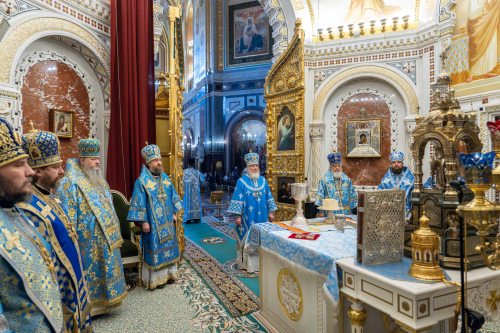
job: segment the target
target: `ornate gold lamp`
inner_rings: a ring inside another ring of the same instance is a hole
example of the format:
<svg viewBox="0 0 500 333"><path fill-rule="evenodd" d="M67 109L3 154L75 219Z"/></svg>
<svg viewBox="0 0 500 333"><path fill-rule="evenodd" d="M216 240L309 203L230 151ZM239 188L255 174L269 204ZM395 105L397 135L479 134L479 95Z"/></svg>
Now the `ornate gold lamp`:
<svg viewBox="0 0 500 333"><path fill-rule="evenodd" d="M438 234L429 228L430 219L425 214L425 207L419 220L420 224L420 228L412 233L411 237L413 246L412 251L413 262L408 273L411 277L421 280L430 281L442 281L445 275L439 264L439 250L440 238Z"/></svg>
<svg viewBox="0 0 500 333"><path fill-rule="evenodd" d="M485 192L493 185L492 176L492 168L496 153L491 151L490 153L459 154L459 157L465 170L465 178L467 186L474 194L474 199L470 202L462 204L458 206L458 211L464 218L465 223L471 225L478 230L477 235L480 235L480 244L476 246L476 251L480 253L488 268L495 270L500 269L500 260L499 241L498 236L495 244L490 244L487 239L489 229L497 224L497 218L500 217L500 205L491 202L486 199ZM486 252L494 250L496 251L488 257Z"/></svg>

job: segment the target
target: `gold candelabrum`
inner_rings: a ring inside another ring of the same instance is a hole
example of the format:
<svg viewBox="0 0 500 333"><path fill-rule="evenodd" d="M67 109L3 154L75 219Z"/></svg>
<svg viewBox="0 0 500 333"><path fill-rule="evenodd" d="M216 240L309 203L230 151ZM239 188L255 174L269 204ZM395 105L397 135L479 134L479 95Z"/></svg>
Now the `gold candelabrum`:
<svg viewBox="0 0 500 333"><path fill-rule="evenodd" d="M493 170L493 165L495 157L500 156L500 121L497 122L488 122L487 125L490 131L493 148L493 152L482 154L460 156L463 165L466 170L466 177L467 187L473 191L475 196L473 201L467 204L463 204L459 206L459 211L464 217L465 222L471 225L478 230L477 234L480 238L480 244L475 247L476 251L480 253L487 267L492 270L500 270L500 233L497 233L496 239L494 243L490 243L488 239L489 234L488 230L498 225L498 217L500 217L500 205L487 200L484 193L493 186L495 190L499 190L500 182L500 162ZM483 161L476 162L481 156ZM493 250L493 254L487 254Z"/></svg>
<svg viewBox="0 0 500 333"><path fill-rule="evenodd" d="M476 246L476 251L480 253L487 267L493 270L500 270L500 244L498 234L496 242L492 244L488 241L489 229L497 225L497 218L500 217L500 204L490 202L486 198L486 191L490 189L493 185L492 176L492 165L496 154L492 152L484 154L478 153L468 155L463 153L459 155L460 159L465 170L465 178L467 186L474 194L474 198L471 202L465 203L458 206L458 213L464 217L464 230L466 230L468 223L478 230L477 234L480 238L480 244ZM493 254L488 256L487 252L494 250Z"/></svg>

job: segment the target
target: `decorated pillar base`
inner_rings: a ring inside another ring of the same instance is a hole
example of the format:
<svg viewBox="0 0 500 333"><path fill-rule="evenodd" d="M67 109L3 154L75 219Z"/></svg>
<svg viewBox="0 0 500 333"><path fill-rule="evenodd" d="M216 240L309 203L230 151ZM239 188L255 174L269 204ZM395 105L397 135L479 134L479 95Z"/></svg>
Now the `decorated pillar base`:
<svg viewBox="0 0 500 333"><path fill-rule="evenodd" d="M364 309L362 303L358 301L354 301L351 306L347 311L347 313L350 319L351 329L351 333L364 333L364 329L365 321L368 315L366 309Z"/></svg>

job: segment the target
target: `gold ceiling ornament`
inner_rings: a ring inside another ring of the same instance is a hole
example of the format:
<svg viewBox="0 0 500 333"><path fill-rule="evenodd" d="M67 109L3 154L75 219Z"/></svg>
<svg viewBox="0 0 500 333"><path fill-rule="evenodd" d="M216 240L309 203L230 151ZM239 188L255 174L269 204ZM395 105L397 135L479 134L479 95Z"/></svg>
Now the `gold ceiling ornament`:
<svg viewBox="0 0 500 333"><path fill-rule="evenodd" d="M184 91L183 81L184 53L182 45L183 38L180 14L180 8L176 6L168 6L168 20L170 34L168 34L169 51L167 72L161 72L157 77L160 82L155 98L156 128L156 142L160 150L165 172L169 177L180 198L184 195L182 179L184 175L183 170L182 131L182 125L183 117L182 113L183 89ZM185 244L183 224L183 209L175 215L177 215L177 226L176 224L177 238L180 252L184 251Z"/></svg>
<svg viewBox="0 0 500 333"><path fill-rule="evenodd" d="M273 195L277 198L278 180L290 182L293 177L293 183L304 183L305 156L304 151L305 142L304 113L305 79L304 52L304 32L301 28L301 20L297 19L295 26L295 33L287 48L276 61L266 77L265 84L265 90L266 108L264 117L266 125L266 137L268 150L267 159L267 179ZM277 202L278 209L275 213L276 220L281 221L291 220L296 215L296 205ZM285 125L293 134L287 141L285 145L280 145L280 137Z"/></svg>
<svg viewBox="0 0 500 333"><path fill-rule="evenodd" d="M481 152L482 144L479 135L480 131L476 121L476 116L474 112L466 113L461 110L460 103L455 97L455 91L452 87L451 75L444 70L444 62L447 56L442 52L441 57L443 71L438 75L434 89L434 98L428 115L416 117L416 125L412 135L411 151L414 161L415 188L411 196L412 212L412 218L405 228L405 256L409 257L413 256L410 234L418 228L419 220L422 216L425 205L426 210L426 217L430 219L430 226L439 236L443 237L443 245L439 249L440 266L458 268L460 255L458 249L460 240L448 238L445 231L448 227L447 220L450 214L455 214L458 203L458 193L449 183L457 180L461 174L459 170L458 147L465 145L468 153ZM436 176L432 188L422 188L425 182L422 165L426 146L430 143L434 144L435 156L431 158L431 176ZM484 262L480 255L469 256L470 268L483 266ZM470 191L466 191L464 195L465 202L471 195ZM479 237L470 240L470 242L479 244Z"/></svg>
<svg viewBox="0 0 500 333"><path fill-rule="evenodd" d="M430 229L429 224L430 220L425 214L425 205L419 223L420 221L420 228L412 233L411 239L413 246L412 250L413 254L413 260L408 275L419 280L430 281L442 281L445 275L442 269L439 265L439 254L440 238L438 234Z"/></svg>

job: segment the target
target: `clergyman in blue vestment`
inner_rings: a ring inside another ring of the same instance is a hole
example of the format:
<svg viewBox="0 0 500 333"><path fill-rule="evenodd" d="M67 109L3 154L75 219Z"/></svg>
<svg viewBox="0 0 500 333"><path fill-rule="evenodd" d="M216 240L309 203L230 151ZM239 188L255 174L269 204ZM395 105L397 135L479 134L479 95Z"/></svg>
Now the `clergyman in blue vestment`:
<svg viewBox="0 0 500 333"><path fill-rule="evenodd" d="M34 173L27 163L28 156L21 146L21 138L5 120L0 118L0 252L0 332L66 332L64 325L60 291L55 272L51 246L44 239L32 225L26 216L15 204L28 200L31 193L31 181Z"/></svg>
<svg viewBox="0 0 500 333"><path fill-rule="evenodd" d="M265 177L260 176L259 169L259 155L254 153L250 153L245 155L244 159L247 165L248 174L244 175L237 181L235 190L227 212L237 215L234 233L236 237L237 245L237 259L239 268L244 269L251 273L259 270L259 254L246 241L248 233L252 225L256 223L263 223L274 219L273 213L277 207Z"/></svg>
<svg viewBox="0 0 500 333"><path fill-rule="evenodd" d="M64 174L60 152L60 142L56 135L50 132L32 130L27 134L23 135L23 148L29 156L28 163L35 172L32 188L32 198L30 202L19 203L19 207L33 223L43 238L51 245L53 261L61 295L65 324L68 332L92 332L91 315L91 306L85 269L81 256L75 227L69 220L59 200L51 193L59 184Z"/></svg>
<svg viewBox="0 0 500 333"><path fill-rule="evenodd" d="M339 214L350 215L357 207L357 194L350 178L342 172L342 164L341 154L337 152L328 155L328 159L330 164L330 168L322 179L320 180L316 197L315 206L322 207L323 203L323 199L334 199L338 201L338 204L341 209L334 211L334 214ZM325 212L320 210L318 217L325 217Z"/></svg>
<svg viewBox="0 0 500 333"><path fill-rule="evenodd" d="M92 316L108 312L120 306L128 292L124 277L120 248L123 242L120 229L120 224L114 208L111 193L107 181L100 176L99 161L100 142L95 139L82 139L78 144L80 159L71 159L67 161L66 172L56 193L68 215L70 221L76 228L81 253L88 276L88 283L92 309L91 314Z"/></svg>
<svg viewBox="0 0 500 333"><path fill-rule="evenodd" d="M403 165L404 159L404 154L401 152L394 152L390 154L391 166L383 178L377 189L401 189L405 190L406 194L406 217L408 218L411 213L411 204L410 202L411 194L414 188L414 183L415 179L409 168Z"/></svg>
<svg viewBox="0 0 500 333"><path fill-rule="evenodd" d="M200 188L205 179L201 173L198 170L194 169L195 159L193 158L189 158L188 163L189 167L184 170L183 182L184 194L183 201L184 207L184 211L183 220L186 222L190 221L195 222L199 222L202 216L201 207L201 203Z"/></svg>
<svg viewBox="0 0 500 333"><path fill-rule="evenodd" d="M143 166L141 173L135 184L127 220L141 223L142 231L141 244L143 256L143 283L147 289L163 288L169 280L176 280L178 276L177 264L180 258L176 227L177 218L175 214L182 209L182 203L172 183L163 170L159 147L155 145L148 145L142 149L142 155L146 162Z"/></svg>

